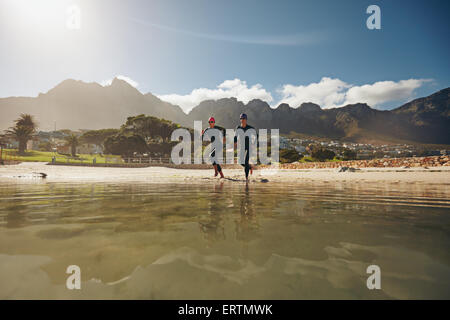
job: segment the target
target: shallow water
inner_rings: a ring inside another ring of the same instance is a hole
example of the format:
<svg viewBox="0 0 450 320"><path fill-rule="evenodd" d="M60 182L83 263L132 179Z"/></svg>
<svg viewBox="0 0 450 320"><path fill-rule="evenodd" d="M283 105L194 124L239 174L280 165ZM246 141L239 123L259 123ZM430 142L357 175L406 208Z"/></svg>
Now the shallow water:
<svg viewBox="0 0 450 320"><path fill-rule="evenodd" d="M226 299L294 299L327 298L335 299L450 298L450 203L448 186L411 184L361 183L301 183L295 184L251 183L248 187L241 183L165 184L43 183L1 183L0 191L0 298L51 298ZM65 285L68 276L65 272L68 265L77 265L81 268L82 290L68 290ZM381 270L381 290L369 290L366 285L368 265L378 265Z"/></svg>

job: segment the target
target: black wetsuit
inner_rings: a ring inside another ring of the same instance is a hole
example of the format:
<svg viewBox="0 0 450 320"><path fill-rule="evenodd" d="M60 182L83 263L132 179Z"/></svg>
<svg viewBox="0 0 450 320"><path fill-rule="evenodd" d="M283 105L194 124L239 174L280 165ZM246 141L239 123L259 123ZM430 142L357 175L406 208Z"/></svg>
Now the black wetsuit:
<svg viewBox="0 0 450 320"><path fill-rule="evenodd" d="M245 139L245 160L244 164L241 164L244 168L246 178L248 178L249 173L250 169L249 158L250 154L249 149L250 142L248 136L246 136ZM254 129L256 134L256 138L258 138L258 135L255 128L247 124L245 128L244 128L239 125L236 128L234 139L234 143L237 143L238 131L238 129L241 129L245 132L250 129Z"/></svg>
<svg viewBox="0 0 450 320"><path fill-rule="evenodd" d="M217 171L220 172L221 172L222 169L219 163L217 161L216 163L215 154L215 149L210 153L210 157L213 158L213 163L212 161L213 166L216 165L217 165ZM222 135L225 136L225 129L219 126L215 126L212 128L209 127L203 131L202 136L202 141L205 134L208 130L214 130L212 129L220 130L222 131ZM211 136L211 142L212 144L215 140L215 136Z"/></svg>

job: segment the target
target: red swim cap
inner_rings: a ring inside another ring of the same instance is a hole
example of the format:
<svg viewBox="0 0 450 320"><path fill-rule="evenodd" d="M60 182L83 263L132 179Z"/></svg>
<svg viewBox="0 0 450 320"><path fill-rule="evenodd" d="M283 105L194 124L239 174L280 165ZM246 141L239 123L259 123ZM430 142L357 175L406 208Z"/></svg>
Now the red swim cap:
<svg viewBox="0 0 450 320"><path fill-rule="evenodd" d="M208 120L208 122L214 122L215 124L215 120L214 117L210 117Z"/></svg>

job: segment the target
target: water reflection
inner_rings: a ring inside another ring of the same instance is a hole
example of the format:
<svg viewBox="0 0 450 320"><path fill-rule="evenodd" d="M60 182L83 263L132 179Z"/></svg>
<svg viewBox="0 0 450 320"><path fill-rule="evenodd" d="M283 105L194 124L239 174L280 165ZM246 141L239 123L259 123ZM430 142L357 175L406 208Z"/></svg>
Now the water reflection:
<svg viewBox="0 0 450 320"><path fill-rule="evenodd" d="M249 242L257 238L260 230L260 226L258 222L257 212L255 212L250 195L249 186L247 183L242 197L240 201L240 212L239 216L235 218L235 225L236 239L242 242L241 249L241 256L245 258L249 256L248 252L249 248Z"/></svg>
<svg viewBox="0 0 450 320"><path fill-rule="evenodd" d="M201 184L63 184L53 183L0 185L0 298L47 297L145 298L273 298L277 299L324 298L449 298L450 276L450 196L448 188L436 186L369 184L317 184L311 183L287 185L267 184L248 184L220 182ZM80 293L67 292L64 288L66 266L75 263L81 267L85 290ZM370 291L365 287L366 267L370 264L379 264L384 275L381 292ZM31 280L27 286L23 281L24 277Z"/></svg>
<svg viewBox="0 0 450 320"><path fill-rule="evenodd" d="M222 212L221 207L223 199L222 193L223 189L223 182L213 185L213 192L210 194L208 203L207 216L201 216L199 223L201 232L204 234L204 238L207 242L209 247L209 244L217 241L226 239L225 230L223 223Z"/></svg>

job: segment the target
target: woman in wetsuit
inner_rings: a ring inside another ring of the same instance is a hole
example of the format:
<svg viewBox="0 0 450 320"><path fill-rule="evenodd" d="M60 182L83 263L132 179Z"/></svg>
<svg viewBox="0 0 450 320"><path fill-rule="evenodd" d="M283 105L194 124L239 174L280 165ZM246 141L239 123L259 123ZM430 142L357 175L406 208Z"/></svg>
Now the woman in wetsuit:
<svg viewBox="0 0 450 320"><path fill-rule="evenodd" d="M211 153L210 155L215 172L215 177L219 174L220 174L220 178L224 178L224 177L221 166L215 158L215 148ZM202 133L202 140L204 135L208 130L221 130L222 132L223 138L225 142L225 129L221 127L217 126L215 126L215 121L214 117L210 117L208 121L209 125L209 128L205 129ZM211 143L215 142L215 137L211 135Z"/></svg>

